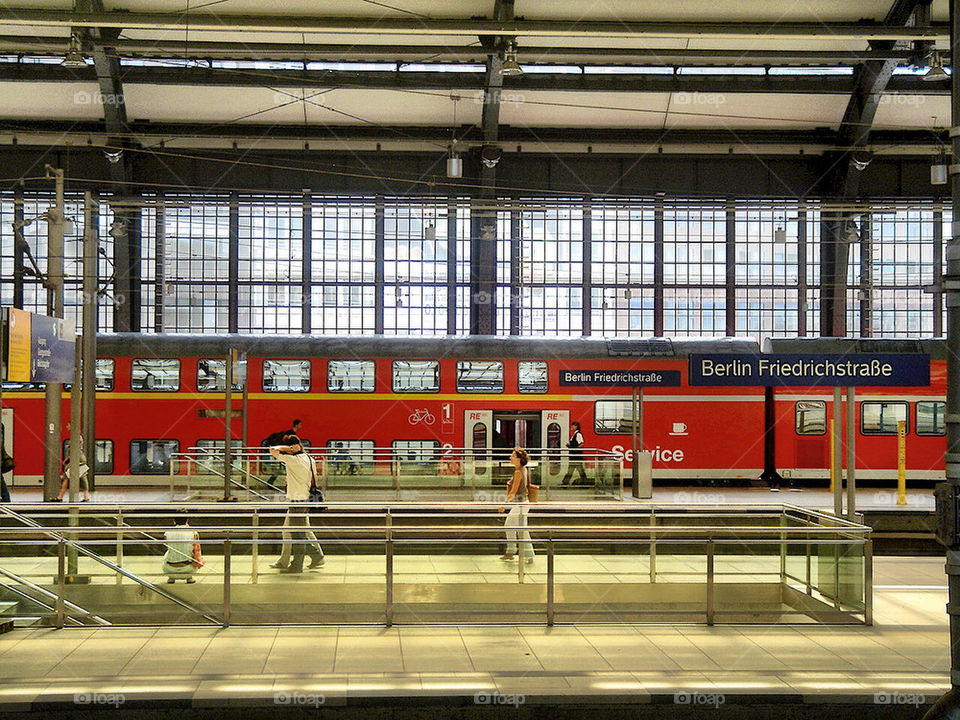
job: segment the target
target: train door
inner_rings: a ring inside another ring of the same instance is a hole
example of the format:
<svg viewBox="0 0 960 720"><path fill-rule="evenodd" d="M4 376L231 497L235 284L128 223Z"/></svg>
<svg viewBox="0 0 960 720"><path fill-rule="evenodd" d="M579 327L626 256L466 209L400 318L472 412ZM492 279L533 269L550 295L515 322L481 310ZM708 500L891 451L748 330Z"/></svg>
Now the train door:
<svg viewBox="0 0 960 720"><path fill-rule="evenodd" d="M513 447L518 446L529 449L534 449L541 446L541 413L537 411L530 412L508 411L496 411L493 415L493 433L492 444L493 448L501 450L495 454L506 462Z"/></svg>
<svg viewBox="0 0 960 720"><path fill-rule="evenodd" d="M812 476L820 476L824 470L829 468L829 457L830 439L828 435L828 414L833 404L821 399L811 398L795 400L793 409L794 465L802 477Z"/></svg>
<svg viewBox="0 0 960 720"><path fill-rule="evenodd" d="M13 427L14 412L13 408L3 408L0 417L0 425L2 425L3 447L7 454L13 457L13 443L14 425ZM13 476L13 470L3 476L4 481L10 486L12 486Z"/></svg>
<svg viewBox="0 0 960 720"><path fill-rule="evenodd" d="M541 463L541 482L549 486L554 486L558 484L555 480L559 480L565 474L568 463L561 450L565 447L569 434L569 410L543 410L542 416L540 446L543 450L543 457Z"/></svg>
<svg viewBox="0 0 960 720"><path fill-rule="evenodd" d="M464 430L465 466L468 470L474 484L489 485L492 477L491 466L491 452L493 437L493 410L466 410L464 414Z"/></svg>

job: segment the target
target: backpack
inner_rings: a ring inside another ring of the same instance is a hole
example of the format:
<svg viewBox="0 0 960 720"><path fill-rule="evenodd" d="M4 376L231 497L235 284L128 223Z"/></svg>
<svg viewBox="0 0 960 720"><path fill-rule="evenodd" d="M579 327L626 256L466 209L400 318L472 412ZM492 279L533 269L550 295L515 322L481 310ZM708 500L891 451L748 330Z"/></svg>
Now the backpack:
<svg viewBox="0 0 960 720"><path fill-rule="evenodd" d="M283 439L290 431L279 431L269 434L261 443L261 447L270 447L283 444Z"/></svg>

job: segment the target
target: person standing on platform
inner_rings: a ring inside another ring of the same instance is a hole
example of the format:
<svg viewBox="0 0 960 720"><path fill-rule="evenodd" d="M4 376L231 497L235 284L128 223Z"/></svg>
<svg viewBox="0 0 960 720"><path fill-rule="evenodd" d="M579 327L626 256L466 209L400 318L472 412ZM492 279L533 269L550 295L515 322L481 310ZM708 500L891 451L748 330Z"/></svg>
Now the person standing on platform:
<svg viewBox="0 0 960 720"><path fill-rule="evenodd" d="M535 553L527 526L528 505L530 500L530 482L528 465L529 457L527 451L519 447L515 447L510 457L510 462L515 468L512 479L507 491L506 502L512 506L505 521L507 544L505 553L501 556L501 560L512 560L517 552L519 541L520 555L528 563L532 563Z"/></svg>
<svg viewBox="0 0 960 720"><path fill-rule="evenodd" d="M271 433L261 442L261 447L267 449L271 447L283 445L285 436L292 435L299 437L303 424L301 419L295 418L291 424L291 428ZM279 463L272 462L268 462L264 464L264 469L269 475L269 480L270 484L274 484L279 474Z"/></svg>
<svg viewBox="0 0 960 720"><path fill-rule="evenodd" d="M290 504L284 523L284 527L304 527L309 525L308 501L311 485L315 483L315 472L312 458L304 451L300 438L291 434L284 438L284 445L270 447L270 455L286 466L286 497ZM324 565L324 555L314 534L308 531L295 531L288 535L284 533L283 537L294 541L289 552L293 557L289 565L283 562L287 554L286 543L280 559L272 567L279 568L281 573L302 573L304 554L311 556L310 570Z"/></svg>
<svg viewBox="0 0 960 720"><path fill-rule="evenodd" d="M584 439L581 430L581 426L579 422L575 421L571 423L572 427L572 433L567 445L569 449L569 464L567 472L561 482L562 486L566 486L571 484L575 470L579 473L579 479L582 484L589 484L589 480L584 468L583 449Z"/></svg>
<svg viewBox="0 0 960 720"><path fill-rule="evenodd" d="M79 446L79 487L83 494L82 502L88 502L90 499L88 484L86 476L89 471L89 467L86 459L82 433L77 439ZM61 502L69 490L70 478L70 454L68 451L62 465L61 474L61 487L57 497L51 501L57 502ZM67 440L71 439L70 438L71 427L69 421L66 425Z"/></svg>
<svg viewBox="0 0 960 720"><path fill-rule="evenodd" d="M14 469L14 462L13 457L6 452L5 439L5 430L0 425L0 462L2 462L2 467L0 467L0 503L11 503L11 496L8 487L3 476Z"/></svg>

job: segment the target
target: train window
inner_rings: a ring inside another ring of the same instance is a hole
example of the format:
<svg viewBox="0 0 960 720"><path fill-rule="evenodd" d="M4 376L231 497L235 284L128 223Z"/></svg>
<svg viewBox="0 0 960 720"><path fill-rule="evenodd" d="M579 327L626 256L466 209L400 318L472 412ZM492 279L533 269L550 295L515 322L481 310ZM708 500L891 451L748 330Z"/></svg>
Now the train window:
<svg viewBox="0 0 960 720"><path fill-rule="evenodd" d="M226 442L222 439L199 439L196 443L196 474L204 474L223 473L223 449ZM234 439L230 443L235 452L242 449L242 440Z"/></svg>
<svg viewBox="0 0 960 720"><path fill-rule="evenodd" d="M391 443L393 460L400 463L399 471L410 470L414 466L422 467L431 465L439 460L439 441L433 440L395 440Z"/></svg>
<svg viewBox="0 0 960 720"><path fill-rule="evenodd" d="M5 392L28 391L43 391L45 388L43 383L35 383L10 381L10 382L2 382L2 391Z"/></svg>
<svg viewBox="0 0 960 720"><path fill-rule="evenodd" d="M263 360L263 391L268 392L310 392L310 380L311 362L307 360Z"/></svg>
<svg viewBox="0 0 960 720"><path fill-rule="evenodd" d="M797 401L795 405L795 430L798 435L821 435L826 433L826 401Z"/></svg>
<svg viewBox="0 0 960 720"><path fill-rule="evenodd" d="M486 450L487 446L487 428L485 424L481 423L476 423L472 429L472 446L474 450L474 457L477 459L485 459L489 456Z"/></svg>
<svg viewBox="0 0 960 720"><path fill-rule="evenodd" d="M374 469L374 442L365 440L330 440L327 444L326 461L327 473L337 475L349 475L372 474Z"/></svg>
<svg viewBox="0 0 960 720"><path fill-rule="evenodd" d="M560 448L562 443L561 426L554 422L547 425L547 440L546 447L553 449ZM561 466L558 453L549 454L553 459L549 465L549 471L552 473L560 472Z"/></svg>
<svg viewBox="0 0 960 720"><path fill-rule="evenodd" d="M95 475L106 475L113 474L114 470L114 444L112 440L106 439L97 439L93 471ZM69 450L70 438L66 438L62 444L62 462L66 460L69 456Z"/></svg>
<svg viewBox="0 0 960 720"><path fill-rule="evenodd" d="M328 392L373 392L375 388L375 363L371 360L330 360L328 364Z"/></svg>
<svg viewBox="0 0 960 720"><path fill-rule="evenodd" d="M916 404L916 433L919 435L945 435L945 414L946 404L943 402L919 401Z"/></svg>
<svg viewBox="0 0 960 720"><path fill-rule="evenodd" d="M632 403L628 400L595 401L595 431L599 434L630 433L634 431Z"/></svg>
<svg viewBox="0 0 960 720"><path fill-rule="evenodd" d="M440 383L440 369L439 362L435 360L416 361L397 360L393 362L393 392L438 392Z"/></svg>
<svg viewBox="0 0 960 720"><path fill-rule="evenodd" d="M197 365L197 390L201 392L225 392L226 386L226 359L199 359ZM232 385L232 389L239 392L243 390L241 379L235 377Z"/></svg>
<svg viewBox="0 0 960 720"><path fill-rule="evenodd" d="M174 392L179 390L180 384L180 359L137 358L132 361L131 389L135 391L155 391Z"/></svg>
<svg viewBox="0 0 960 720"><path fill-rule="evenodd" d="M130 474L166 474L172 471L178 472L178 462L172 459L173 454L179 453L179 440L144 439L130 441Z"/></svg>
<svg viewBox="0 0 960 720"><path fill-rule="evenodd" d="M110 358L97 358L95 367L96 391L112 391L114 388L114 377L115 361Z"/></svg>
<svg viewBox="0 0 960 720"><path fill-rule="evenodd" d="M903 421L907 423L907 429L909 433L908 414L908 403L904 402L884 401L863 401L861 405L861 433L865 435L896 435L898 421Z"/></svg>
<svg viewBox="0 0 960 720"><path fill-rule="evenodd" d="M502 361L457 361L457 392L468 393L501 393L504 389L504 370Z"/></svg>
<svg viewBox="0 0 960 720"><path fill-rule="evenodd" d="M518 391L521 393L544 393L548 392L548 374L547 363L543 361L520 361L518 364Z"/></svg>

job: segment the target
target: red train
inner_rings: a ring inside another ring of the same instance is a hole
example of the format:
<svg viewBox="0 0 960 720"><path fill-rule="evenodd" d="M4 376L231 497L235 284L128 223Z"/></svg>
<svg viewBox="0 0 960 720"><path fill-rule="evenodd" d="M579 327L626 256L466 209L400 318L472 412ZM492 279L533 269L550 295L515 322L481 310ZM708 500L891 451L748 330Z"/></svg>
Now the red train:
<svg viewBox="0 0 960 720"><path fill-rule="evenodd" d="M683 480L757 478L764 466L764 389L757 387L692 388L686 381L690 353L757 353L760 349L753 339L538 340L522 338L353 338L115 334L99 337L96 471L101 485L157 484L166 480L171 454L198 445L223 446L225 357L232 347L246 354L247 398L246 445L256 445L271 432L288 427L294 417L304 420L302 435L312 444L362 456L373 448L452 448L565 447L572 420L581 422L586 447L624 452L629 468L632 452L630 389L559 387L560 370L679 370L680 387L649 388L644 391L643 426L644 448L653 452L654 480ZM911 388L860 388L856 398L858 479L889 482L896 477L896 419L906 419L908 478L933 482L943 476L945 376L944 345L941 341L865 341L835 339L769 340L764 350L783 353L922 352L931 355L931 386ZM828 476L829 450L826 419L832 416L832 391L828 388L777 388L775 394L776 467L786 476L819 481ZM37 485L42 474L43 396L36 389L5 387L3 421L16 461L15 485ZM240 443L242 420L237 417L234 435ZM242 406L239 391L233 403L238 416ZM64 418L68 417L68 397L64 394Z"/></svg>

